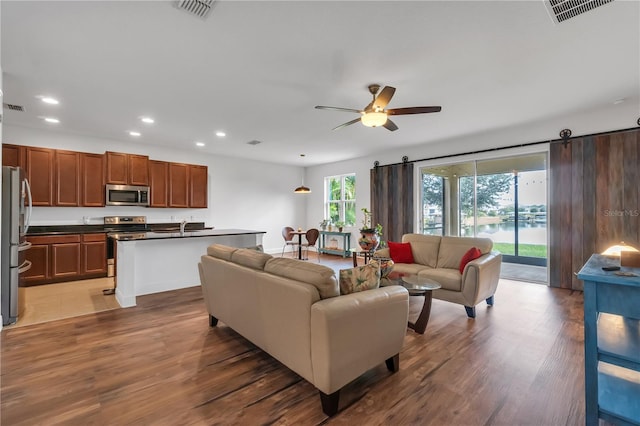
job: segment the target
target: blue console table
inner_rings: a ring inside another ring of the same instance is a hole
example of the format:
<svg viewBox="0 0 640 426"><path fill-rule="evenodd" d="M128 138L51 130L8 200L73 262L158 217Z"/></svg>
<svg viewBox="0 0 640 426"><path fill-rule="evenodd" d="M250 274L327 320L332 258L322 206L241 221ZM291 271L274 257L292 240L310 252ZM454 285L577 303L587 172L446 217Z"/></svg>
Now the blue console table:
<svg viewBox="0 0 640 426"><path fill-rule="evenodd" d="M632 273L637 276L618 276L615 271L602 271L603 266L619 266L621 260L594 254L579 272L578 278L584 281L585 382L586 426L598 425L600 418L614 424L629 425L640 425L640 268L621 267L620 272Z"/></svg>
<svg viewBox="0 0 640 426"><path fill-rule="evenodd" d="M320 246L319 250L321 253L325 253L341 255L344 257L350 256L350 239L352 233L348 232L321 231L320 232ZM326 243L326 236L337 236L341 237L343 242L342 249L327 248Z"/></svg>

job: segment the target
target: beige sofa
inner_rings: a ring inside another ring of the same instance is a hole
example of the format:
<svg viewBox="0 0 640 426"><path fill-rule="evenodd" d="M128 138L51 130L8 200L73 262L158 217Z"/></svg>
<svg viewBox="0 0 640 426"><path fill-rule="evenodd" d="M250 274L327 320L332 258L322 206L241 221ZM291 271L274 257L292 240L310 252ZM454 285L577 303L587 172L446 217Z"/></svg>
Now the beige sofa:
<svg viewBox="0 0 640 426"><path fill-rule="evenodd" d="M220 320L314 385L320 392L323 411L330 416L338 412L339 392L341 388L367 371L385 361L388 369L394 373L399 368L399 353L403 345L408 315L408 291L399 286L381 288L339 296L339 285L333 270L325 266L293 259L275 257L250 249L238 249L221 245L211 245L201 260L199 267L203 295L210 317L210 325L215 327Z"/></svg>
<svg viewBox="0 0 640 426"><path fill-rule="evenodd" d="M491 240L486 238L446 237L418 234L405 234L402 238L403 243L410 243L414 260L413 264L399 263L394 264L393 271L406 274L416 274L430 278L441 284L442 288L433 291L433 297L439 299L463 305L469 318L476 318L475 306L484 299L488 305L493 305L495 292L498 284L502 258L501 254L492 250L493 244ZM460 261L466 252L473 247L480 249L482 256L468 263L461 274L459 270ZM390 257L389 248L379 250L375 253L375 257Z"/></svg>

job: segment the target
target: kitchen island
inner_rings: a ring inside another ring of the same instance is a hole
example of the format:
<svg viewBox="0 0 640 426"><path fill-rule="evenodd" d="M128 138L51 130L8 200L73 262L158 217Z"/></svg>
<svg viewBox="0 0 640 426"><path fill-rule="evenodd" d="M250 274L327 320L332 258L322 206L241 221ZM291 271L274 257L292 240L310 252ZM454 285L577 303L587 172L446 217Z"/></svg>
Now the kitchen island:
<svg viewBox="0 0 640 426"><path fill-rule="evenodd" d="M181 232L175 231L138 233L134 236L126 234L109 236L117 242L116 273L116 299L122 307L136 306L136 296L150 294L200 285L198 265L201 256L205 254L208 246L212 244L222 244L235 247L253 247L262 244L263 231L235 229L210 229Z"/></svg>

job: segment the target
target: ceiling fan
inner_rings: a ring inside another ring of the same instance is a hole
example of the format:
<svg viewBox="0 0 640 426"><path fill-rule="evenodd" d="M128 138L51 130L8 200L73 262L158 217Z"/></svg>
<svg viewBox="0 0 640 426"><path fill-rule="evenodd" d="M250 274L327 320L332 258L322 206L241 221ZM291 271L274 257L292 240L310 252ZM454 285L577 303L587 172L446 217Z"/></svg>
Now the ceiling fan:
<svg viewBox="0 0 640 426"><path fill-rule="evenodd" d="M402 115L441 112L441 106L431 106L411 107L388 109L384 109L390 101L394 94L396 89L390 86L386 86L378 93L381 85L375 84L370 84L368 88L374 99L361 110L349 108L345 108L325 106L314 106L318 109L353 112L361 114L360 117L340 125L331 130L337 130L355 123L361 121L363 125L370 127L377 127L382 126L391 131L394 131L398 129L397 125L387 117L391 115Z"/></svg>

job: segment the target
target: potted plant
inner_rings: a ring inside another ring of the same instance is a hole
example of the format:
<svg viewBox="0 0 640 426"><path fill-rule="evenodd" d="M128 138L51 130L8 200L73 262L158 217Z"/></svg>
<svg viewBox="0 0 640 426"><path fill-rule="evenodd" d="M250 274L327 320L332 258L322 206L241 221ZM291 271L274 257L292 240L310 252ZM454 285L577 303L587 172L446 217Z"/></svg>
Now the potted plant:
<svg viewBox="0 0 640 426"><path fill-rule="evenodd" d="M319 225L324 232L326 230L327 226L330 222L328 219L325 219L321 221Z"/></svg>
<svg viewBox="0 0 640 426"><path fill-rule="evenodd" d="M338 232L342 232L345 225L346 224L342 221L337 221L335 225L338 229Z"/></svg>
<svg viewBox="0 0 640 426"><path fill-rule="evenodd" d="M382 233L382 227L379 223L375 225L375 227L372 226L371 217L371 212L366 208L362 208L361 210L364 216L362 229L360 228L361 237L359 238L358 242L363 251L374 251L378 247Z"/></svg>

